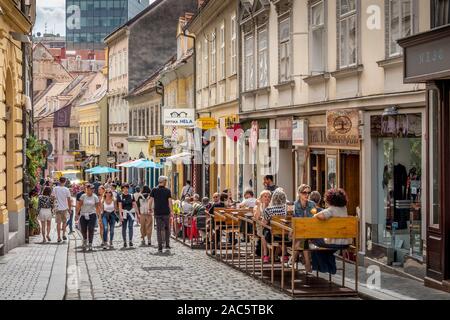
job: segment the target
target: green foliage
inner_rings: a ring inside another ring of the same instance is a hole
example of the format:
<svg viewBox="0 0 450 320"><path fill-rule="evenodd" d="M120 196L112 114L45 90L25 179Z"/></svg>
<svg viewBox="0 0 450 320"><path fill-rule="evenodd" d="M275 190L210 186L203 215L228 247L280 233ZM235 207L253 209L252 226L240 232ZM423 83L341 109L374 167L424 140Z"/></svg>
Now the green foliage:
<svg viewBox="0 0 450 320"><path fill-rule="evenodd" d="M27 163L26 170L25 174L26 174L29 180L29 190L34 189L37 183L38 179L37 175L38 173L38 168L43 167L45 163L44 151L46 150L45 144L41 143L37 138L33 136L29 136L27 139L27 146L26 151Z"/></svg>

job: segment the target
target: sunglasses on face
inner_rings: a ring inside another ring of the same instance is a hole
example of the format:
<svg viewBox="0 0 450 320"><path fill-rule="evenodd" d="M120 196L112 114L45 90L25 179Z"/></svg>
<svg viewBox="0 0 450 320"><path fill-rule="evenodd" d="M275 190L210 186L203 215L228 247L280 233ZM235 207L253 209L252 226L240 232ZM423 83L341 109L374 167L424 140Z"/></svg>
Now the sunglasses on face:
<svg viewBox="0 0 450 320"><path fill-rule="evenodd" d="M310 193L312 192L301 192L301 194L308 195L312 194Z"/></svg>

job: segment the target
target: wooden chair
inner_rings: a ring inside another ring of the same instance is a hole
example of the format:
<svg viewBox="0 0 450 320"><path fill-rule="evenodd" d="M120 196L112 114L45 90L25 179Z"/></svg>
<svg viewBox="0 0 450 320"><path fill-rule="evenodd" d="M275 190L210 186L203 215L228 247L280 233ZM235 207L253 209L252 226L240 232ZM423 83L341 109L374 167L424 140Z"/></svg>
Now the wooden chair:
<svg viewBox="0 0 450 320"><path fill-rule="evenodd" d="M270 230L271 234L271 243L266 243L269 250L271 259L271 281L272 285L274 284L275 262L275 253L277 248L281 247L282 251L282 260L286 254L286 250L285 249L288 242L286 242L285 237L289 234L284 227L284 224L289 221L289 217L285 216L273 216L270 222L270 226L264 226L265 228ZM282 283L284 279L284 263L281 259L281 271ZM281 237L281 240L275 240L275 236Z"/></svg>
<svg viewBox="0 0 450 320"><path fill-rule="evenodd" d="M292 246L290 251L293 255L297 252L302 251L295 248L295 240L316 239L321 239L325 238L332 239L353 239L355 246L348 245L348 249L341 249L344 250L356 250L355 275L355 287L354 292L357 293L358 289L358 256L357 254L359 250L359 221L358 217L347 217L339 218L335 217L325 221L322 221L315 218L293 218L291 224L291 228L278 225L278 226L283 228L285 231L292 232ZM295 264L293 263L291 267L291 291L294 296L295 290ZM342 272L343 270L342 283L342 287L345 288L345 275L346 263L354 263L346 259L344 255L340 258L343 263ZM330 273L329 278L329 282L332 283L332 278ZM330 250L328 249L319 248L313 250ZM282 289L284 286L284 280L282 277ZM318 271L316 275L318 278ZM309 251L314 251L309 249Z"/></svg>

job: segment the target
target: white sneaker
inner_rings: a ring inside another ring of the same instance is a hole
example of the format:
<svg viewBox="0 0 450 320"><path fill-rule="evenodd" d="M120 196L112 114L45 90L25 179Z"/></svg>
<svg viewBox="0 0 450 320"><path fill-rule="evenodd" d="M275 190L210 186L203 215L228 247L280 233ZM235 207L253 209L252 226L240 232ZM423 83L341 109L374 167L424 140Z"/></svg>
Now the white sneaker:
<svg viewBox="0 0 450 320"><path fill-rule="evenodd" d="M88 252L89 251L93 251L93 249L92 244L89 244Z"/></svg>

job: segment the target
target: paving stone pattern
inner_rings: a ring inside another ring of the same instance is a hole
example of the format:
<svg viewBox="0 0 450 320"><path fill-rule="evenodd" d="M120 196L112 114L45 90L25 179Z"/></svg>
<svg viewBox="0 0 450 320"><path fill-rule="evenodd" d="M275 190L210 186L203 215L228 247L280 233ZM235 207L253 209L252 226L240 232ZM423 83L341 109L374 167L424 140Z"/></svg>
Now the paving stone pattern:
<svg viewBox="0 0 450 320"><path fill-rule="evenodd" d="M43 237L39 236L30 237L30 243L24 246L13 249L4 256L0 257L0 300L43 300L46 295L58 247L67 246L67 241L60 244L56 243L57 236L55 223L53 221L50 235L52 242L44 244L41 243Z"/></svg>
<svg viewBox="0 0 450 320"><path fill-rule="evenodd" d="M81 252L81 235L76 233L70 240L68 270L76 270L75 266L79 267L78 274L68 275L68 282L66 294L66 299L117 299L122 300L139 299L186 299L193 300L197 299L208 300L235 299L290 299L290 296L268 286L207 256L204 250L193 250L175 241L171 241L171 248L170 252L157 253L155 233L152 241L153 247L141 247L138 228L135 228L135 244L134 248L123 249L120 228L116 228L115 250L104 250L98 246L101 242L99 236L95 235L94 246L94 252ZM80 285L74 287L75 282Z"/></svg>

